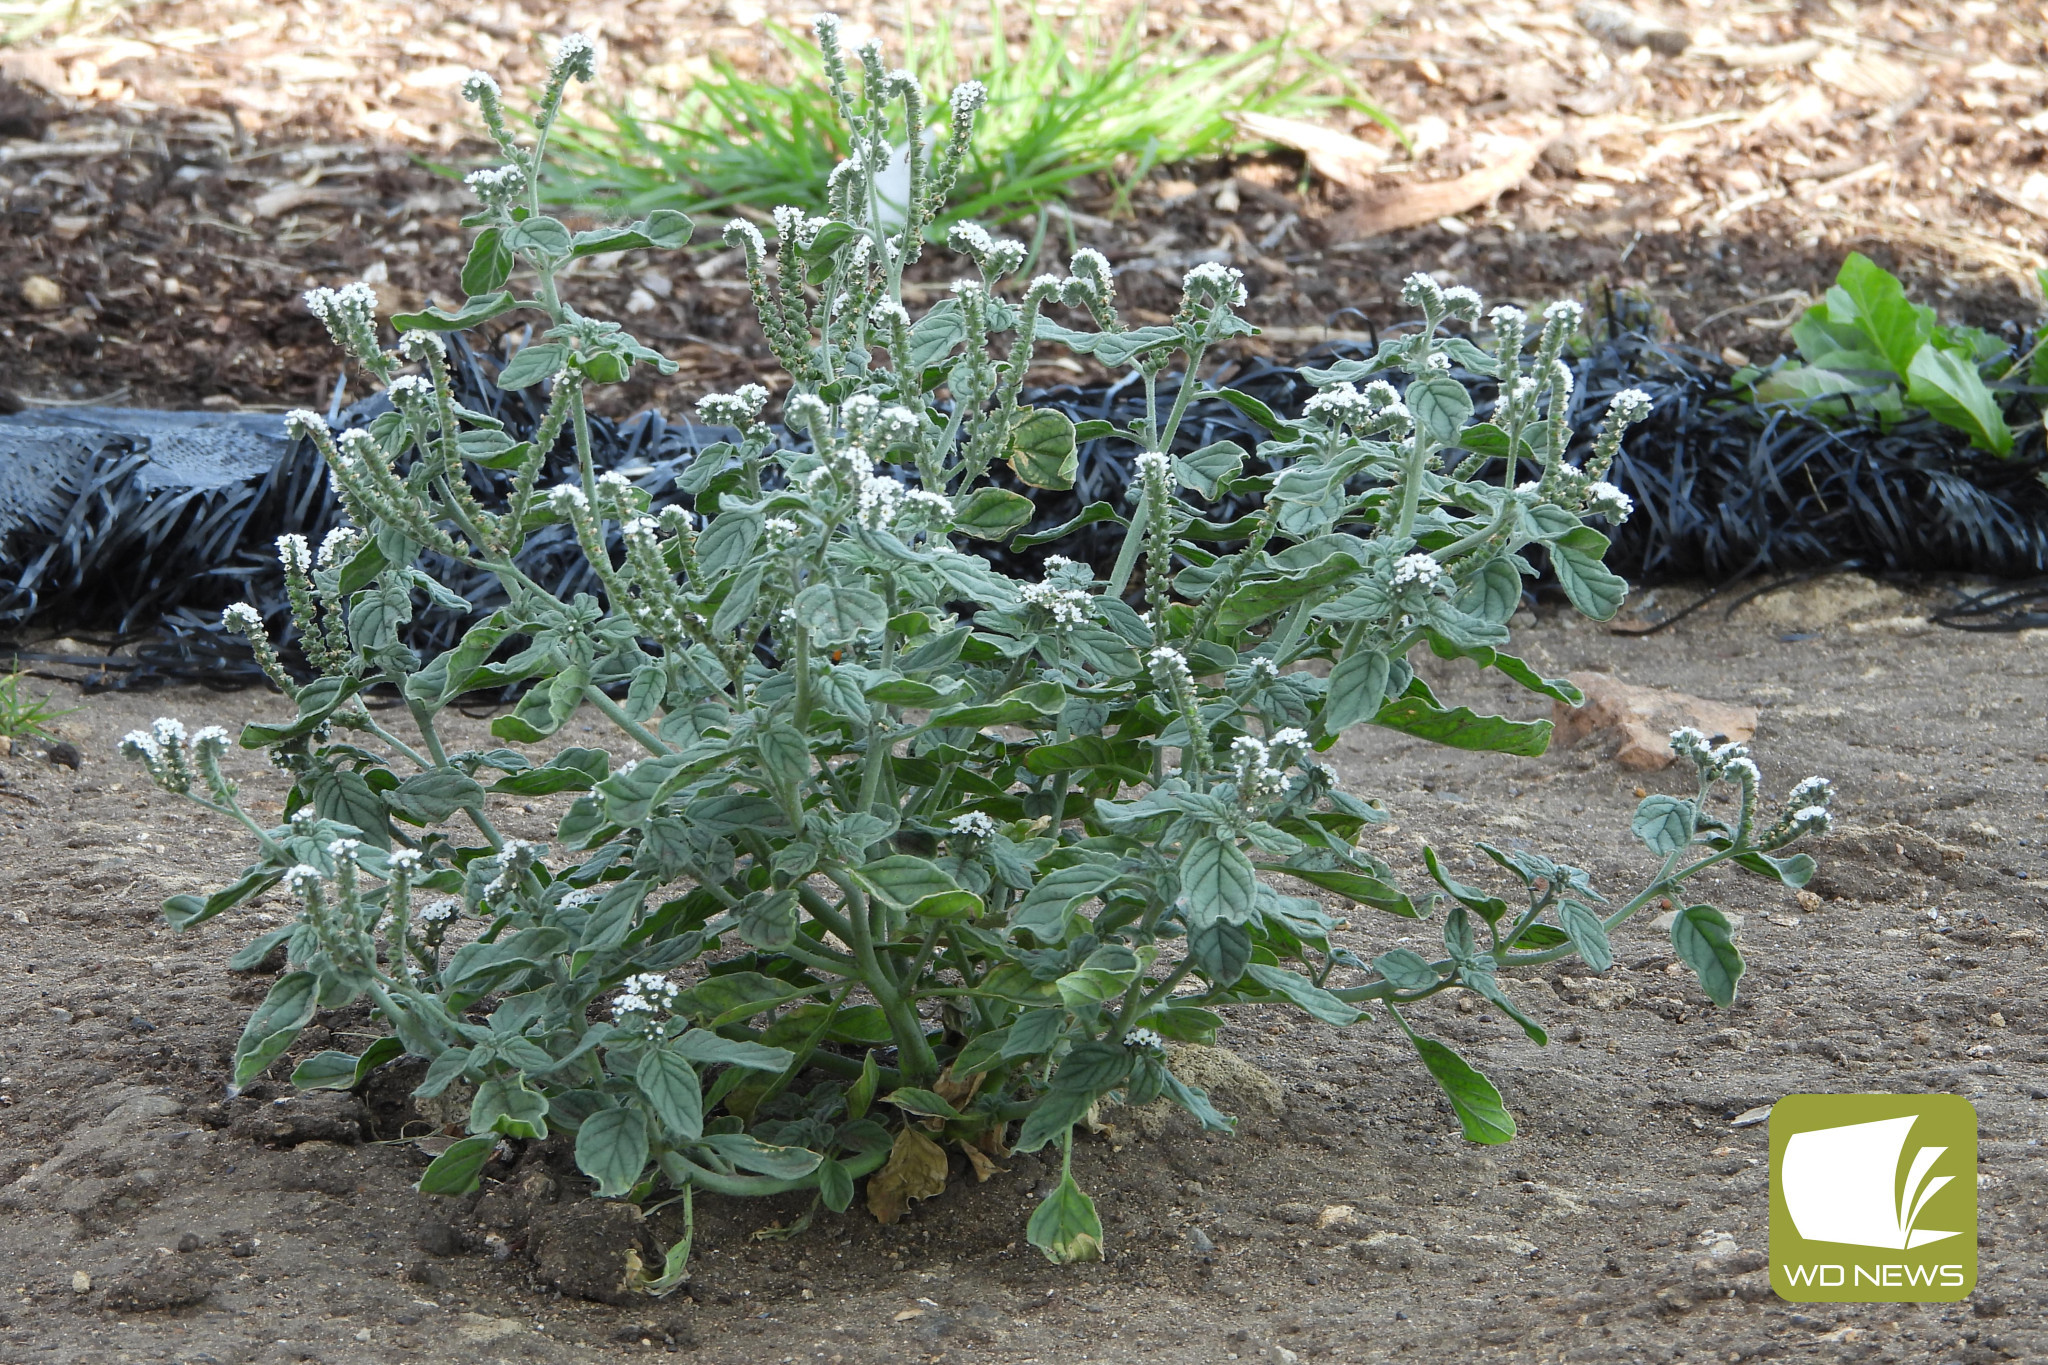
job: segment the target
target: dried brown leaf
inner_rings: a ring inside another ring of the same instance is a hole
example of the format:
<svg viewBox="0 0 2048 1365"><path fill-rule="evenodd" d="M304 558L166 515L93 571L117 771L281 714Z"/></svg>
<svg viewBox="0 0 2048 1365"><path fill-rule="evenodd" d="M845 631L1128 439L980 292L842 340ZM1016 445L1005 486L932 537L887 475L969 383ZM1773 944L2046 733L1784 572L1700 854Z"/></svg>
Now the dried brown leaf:
<svg viewBox="0 0 2048 1365"><path fill-rule="evenodd" d="M868 1180L866 1199L869 1210L882 1224L892 1224L902 1217L912 1200L932 1197L944 1191L947 1182L948 1164L944 1151L923 1132L913 1127L906 1127L898 1135L887 1163Z"/></svg>
<svg viewBox="0 0 2048 1365"><path fill-rule="evenodd" d="M984 1152L975 1144L962 1140L958 1144L972 1167L978 1183L986 1182L993 1174L1006 1172L1006 1168L997 1165L990 1155Z"/></svg>
<svg viewBox="0 0 2048 1365"><path fill-rule="evenodd" d="M1345 188L1362 191L1370 186L1372 174L1390 157L1387 150L1349 134L1305 121L1246 111L1233 111L1226 116L1249 136L1267 139L1305 153L1314 172Z"/></svg>
<svg viewBox="0 0 2048 1365"><path fill-rule="evenodd" d="M1486 204L1527 178L1547 142L1533 139L1492 164L1451 180L1410 184L1374 196L1336 217L1331 227L1331 236L1354 241L1402 228L1421 225Z"/></svg>

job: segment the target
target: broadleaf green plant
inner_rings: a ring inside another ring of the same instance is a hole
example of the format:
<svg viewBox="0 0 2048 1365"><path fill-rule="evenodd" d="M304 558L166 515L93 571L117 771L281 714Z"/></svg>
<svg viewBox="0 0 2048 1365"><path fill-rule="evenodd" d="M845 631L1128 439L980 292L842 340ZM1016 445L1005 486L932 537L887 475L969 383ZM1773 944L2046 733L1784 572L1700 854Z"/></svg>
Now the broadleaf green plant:
<svg viewBox="0 0 2048 1365"><path fill-rule="evenodd" d="M1224 1006L1257 1007L1409 1036L1474 1142L1507 1141L1515 1125L1496 1086L1409 1015L1422 1000L1463 989L1546 1041L1506 983L1515 971L1577 954L1600 971L1630 917L1721 863L1799 886L1814 866L1785 847L1828 824L1824 780L1771 804L1742 748L1674 735L1697 781L1645 802L1635 829L1659 866L1634 895L1609 903L1582 869L1530 850L1486 848L1513 890L1466 885L1430 850L1431 891L1403 890L1367 833L1386 817L1317 757L1359 723L1479 750L1540 753L1551 727L1442 704L1410 662L1417 648L1502 671L1546 701L1579 695L1503 651L1533 555L1547 555L1579 609L1609 617L1623 594L1589 518L1626 516L1628 500L1600 478L1646 399L1619 395L1583 467L1565 461L1570 370L1557 359L1579 309L1493 310L1489 346L1449 332L1480 319L1479 297L1417 274L1403 293L1423 325L1374 355L1310 374L1321 389L1296 420L1223 390L1270 431L1262 475L1213 450L1173 453L1194 382L1163 404L1159 380L1249 331L1236 271L1197 266L1170 322L1127 327L1101 255L1012 286L1026 248L964 223L948 234L967 271L953 293L913 319L900 291L958 157L916 168L913 218L897 233L877 218L890 105L913 88L866 49L854 85L825 19L819 31L855 152L835 178L830 215L777 214L775 243L735 220L767 339L788 373L787 442L762 421L765 387L705 398L704 417L740 433L683 468L681 505L647 516L647 492L592 462L585 389L659 357L561 301L556 280L578 248L656 250L685 232L666 217L591 236L542 225L532 150L507 133L493 84L469 82L506 164L480 174L466 306L400 317L397 353L382 348L365 288L309 297L352 358L388 386L395 411L336 439L313 413L291 419L320 448L353 521L318 549L287 536L280 552L312 681L293 681L251 607L229 610L297 712L241 734L297 778L282 825L259 824L220 767L228 736L164 720L126 743L159 784L247 827L261 855L234 886L165 905L185 929L284 881L303 912L242 950L244 967L284 944L288 965L243 1031L231 1079L245 1086L287 1054L316 1012L366 1000L391 1037L299 1062L298 1084L347 1088L402 1051L428 1062L417 1095L466 1098L462 1136L424 1172L424 1192L473 1190L503 1146L562 1134L600 1197L814 1194L832 1211L865 1201L884 1220L945 1186L947 1143L979 1159L1058 1146L1063 1177L1026 1232L1056 1262L1102 1255L1104 1229L1070 1162L1075 1135L1107 1102L1175 1104L1211 1130L1234 1122L1175 1069L1175 1046L1213 1043ZM1135 369L1146 415L1108 434L1135 446L1139 481L1110 573L1052 558L1040 582L1014 580L962 547L1023 520L992 469L1053 489L1074 480L1074 427L1019 400L1032 355L1048 344ZM540 435L520 444L454 400L437 332L518 310L544 325L504 379L550 386ZM414 656L397 633L420 599L462 606L414 564L423 548L492 570L510 598L436 659ZM603 590L562 601L514 566L523 537L555 523L572 528ZM1725 917L1700 904L1676 917L1673 949L1726 1004L1742 969ZM449 751L437 721L465 692L526 685L490 749ZM492 800L575 792L552 848L501 836ZM1367 962L1339 941L1354 912L1441 937L1440 954L1397 947ZM532 756L580 716L607 721L632 757L583 744ZM535 120L542 136L589 47L565 46ZM487 509L463 473L476 460L513 470L509 496ZM1500 384L1494 422L1478 424L1452 363ZM579 472L555 489L536 487L544 453L566 431ZM952 146L969 142L982 93L969 83L951 94ZM1212 497L1256 494L1261 510L1224 524L1206 516ZM686 1273L681 1242L641 1287L665 1293ZM363 704L372 689L402 700L407 726L389 728ZM1303 887L1359 907L1339 916Z"/></svg>
<svg viewBox="0 0 2048 1365"><path fill-rule="evenodd" d="M1852 409L1886 422L1899 420L1915 407L1968 436L1974 446L2001 457L2011 453L2015 438L1998 393L1989 385L2012 371L2009 346L1981 328L1939 325L1932 309L1906 299L1900 280L1858 252L1849 254L1823 301L1810 307L1790 331L1801 360L1784 360L1768 369L1745 367L1734 376L1734 386L1758 403L1799 403L1825 415L1844 416Z"/></svg>

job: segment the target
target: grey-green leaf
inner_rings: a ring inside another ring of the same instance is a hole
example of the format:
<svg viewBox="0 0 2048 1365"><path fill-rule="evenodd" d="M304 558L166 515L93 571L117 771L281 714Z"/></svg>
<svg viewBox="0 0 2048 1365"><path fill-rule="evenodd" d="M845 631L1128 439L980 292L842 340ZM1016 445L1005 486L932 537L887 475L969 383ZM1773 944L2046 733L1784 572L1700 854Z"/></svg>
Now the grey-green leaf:
<svg viewBox="0 0 2048 1365"><path fill-rule="evenodd" d="M1252 917L1256 903L1257 876L1251 862L1235 844L1208 834L1191 840L1182 855L1179 868L1183 899L1190 928L1201 928L1217 922L1245 925Z"/></svg>
<svg viewBox="0 0 2048 1365"><path fill-rule="evenodd" d="M1688 907L1675 915L1670 930L1673 947L1679 958L1694 971L1704 992L1719 1006L1727 1008L1733 1005L1744 964L1733 942L1733 930L1727 918L1714 907L1702 904Z"/></svg>
<svg viewBox="0 0 2048 1365"><path fill-rule="evenodd" d="M574 1152L577 1168L597 1182L597 1194L611 1199L624 1194L637 1184L646 1166L650 1151L646 1116L637 1106L601 1110L585 1120L578 1131Z"/></svg>

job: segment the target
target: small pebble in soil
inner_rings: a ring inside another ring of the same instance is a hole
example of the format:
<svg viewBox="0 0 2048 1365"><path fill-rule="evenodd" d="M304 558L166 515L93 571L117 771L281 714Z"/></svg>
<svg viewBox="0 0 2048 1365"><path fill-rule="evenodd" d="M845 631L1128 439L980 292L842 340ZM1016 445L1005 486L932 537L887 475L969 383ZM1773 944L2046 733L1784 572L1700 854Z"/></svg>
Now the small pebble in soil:
<svg viewBox="0 0 2048 1365"><path fill-rule="evenodd" d="M76 746L68 742L60 742L50 745L46 750L46 756L49 763L54 766L63 766L75 771L82 767L82 754Z"/></svg>

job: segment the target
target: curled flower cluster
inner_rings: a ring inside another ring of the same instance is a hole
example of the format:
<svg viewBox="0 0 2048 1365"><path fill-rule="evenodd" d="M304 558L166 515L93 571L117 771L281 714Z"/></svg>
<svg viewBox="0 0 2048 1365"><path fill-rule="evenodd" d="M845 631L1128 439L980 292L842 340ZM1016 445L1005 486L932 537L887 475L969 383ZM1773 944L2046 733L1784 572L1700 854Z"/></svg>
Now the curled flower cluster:
<svg viewBox="0 0 2048 1365"><path fill-rule="evenodd" d="M1243 307L1248 297L1241 270L1215 262L1204 262L1189 269L1183 277L1183 305L1187 308L1195 308L1212 301L1230 308Z"/></svg>
<svg viewBox="0 0 2048 1365"><path fill-rule="evenodd" d="M420 375L403 375L393 380L388 388L388 395L393 402L400 405L431 402L434 396L434 387L431 381Z"/></svg>
<svg viewBox="0 0 2048 1365"><path fill-rule="evenodd" d="M551 83L565 83L571 76L587 83L595 78L597 54L594 42L587 34L571 33L563 38L558 45L551 63L550 76Z"/></svg>
<svg viewBox="0 0 2048 1365"><path fill-rule="evenodd" d="M1442 567L1431 555L1420 553L1411 553L1400 558L1395 564L1391 581L1397 587L1413 583L1426 588L1436 585L1443 576Z"/></svg>
<svg viewBox="0 0 2048 1365"><path fill-rule="evenodd" d="M983 812L975 811L955 816L950 822L950 829L953 834L975 839L988 839L996 833L996 825L992 818Z"/></svg>
<svg viewBox="0 0 2048 1365"><path fill-rule="evenodd" d="M1093 248L1081 248L1074 253L1069 268L1069 277L1061 284L1060 299L1069 307L1088 309L1099 321L1115 317L1112 305L1114 289L1112 268L1104 255Z"/></svg>
<svg viewBox="0 0 2048 1365"><path fill-rule="evenodd" d="M978 80L967 80L955 86L949 95L949 106L955 120L971 118L986 106L988 96L986 86Z"/></svg>
<svg viewBox="0 0 2048 1365"><path fill-rule="evenodd" d="M323 323L336 345L361 363L382 363L376 328L377 293L367 283L353 282L338 289L319 287L306 291L303 298L308 310Z"/></svg>
<svg viewBox="0 0 2048 1365"><path fill-rule="evenodd" d="M1400 296L1402 303L1408 307L1421 309L1431 320L1441 318L1446 312L1444 287L1431 275L1421 272L1413 272L1404 280Z"/></svg>
<svg viewBox="0 0 2048 1365"><path fill-rule="evenodd" d="M1356 438L1383 432L1399 439L1412 432L1414 425L1412 413L1389 383L1373 380L1360 390L1347 382L1341 382L1317 392L1304 404L1303 417L1319 423L1331 432L1347 432Z"/></svg>
<svg viewBox="0 0 2048 1365"><path fill-rule="evenodd" d="M855 520L862 528L873 531L885 530L893 523L904 499L905 490L902 484L885 475L865 474L856 496Z"/></svg>
<svg viewBox="0 0 2048 1365"><path fill-rule="evenodd" d="M1793 788L1788 797L1788 805L1796 808L1828 805L1833 795L1833 783L1825 777L1811 776L1803 780Z"/></svg>
<svg viewBox="0 0 2048 1365"><path fill-rule="evenodd" d="M1142 1026L1133 1028L1126 1032L1121 1041L1124 1048L1134 1051L1143 1051L1158 1054L1164 1052L1165 1040L1157 1031Z"/></svg>
<svg viewBox="0 0 2048 1365"><path fill-rule="evenodd" d="M425 904L418 908L414 915L415 921L424 928L441 926L454 922L463 910L461 902L452 898L442 898Z"/></svg>
<svg viewBox="0 0 2048 1365"><path fill-rule="evenodd" d="M1748 764L1750 771L1754 773L1754 764L1749 762L1747 746L1732 742L1715 747L1706 735L1696 728L1687 726L1673 731L1669 739L1671 749L1679 756L1693 762L1702 774L1717 780L1728 774L1732 765L1739 761Z"/></svg>
<svg viewBox="0 0 2048 1365"><path fill-rule="evenodd" d="M476 169L464 177L464 183L481 203L493 210L501 211L509 209L527 190L527 178L523 169L513 164Z"/></svg>
<svg viewBox="0 0 2048 1365"><path fill-rule="evenodd" d="M352 558L366 540L364 533L358 528L347 526L334 526L324 537L319 548L318 561L321 568L332 568Z"/></svg>
<svg viewBox="0 0 2048 1365"><path fill-rule="evenodd" d="M612 1002L614 1018L623 1023L639 1018L644 1018L673 1009L681 994L680 988L666 977L656 973L640 973L626 977L621 983L621 994Z"/></svg>
<svg viewBox="0 0 2048 1365"><path fill-rule="evenodd" d="M897 514L895 527L899 532L943 530L950 525L953 515L952 503L942 495L922 488L913 488L904 492L900 509Z"/></svg>
<svg viewBox="0 0 2048 1365"><path fill-rule="evenodd" d="M1588 512L1603 516L1612 523L1618 524L1627 520L1634 510L1633 501L1626 493L1612 483L1602 480L1596 480L1587 486L1585 507Z"/></svg>
<svg viewBox="0 0 2048 1365"><path fill-rule="evenodd" d="M276 544L280 564L290 573L305 573L311 569L311 550L308 542L304 536L296 533L286 533L277 538Z"/></svg>
<svg viewBox="0 0 2048 1365"><path fill-rule="evenodd" d="M1638 423L1650 414L1652 401L1648 394L1636 387L1618 391L1610 402L1609 411L1615 418L1626 424Z"/></svg>
<svg viewBox="0 0 2048 1365"><path fill-rule="evenodd" d="M200 758L210 785L218 791L223 784L218 777L218 760L227 743L227 733L218 727L210 727L189 738L183 724L174 718L160 717L146 730L130 731L121 741L120 750L126 757L142 762L156 785L171 793L182 794L190 790L194 774L194 758Z"/></svg>
<svg viewBox="0 0 2048 1365"><path fill-rule="evenodd" d="M1478 320L1483 304L1481 296L1469 286L1458 285L1444 289L1442 295L1445 312L1447 316L1471 322Z"/></svg>
<svg viewBox="0 0 2048 1365"><path fill-rule="evenodd" d="M750 383L729 394L712 393L699 400L696 411L710 425L745 427L754 422L764 408L769 396L768 390L762 385Z"/></svg>
<svg viewBox="0 0 2048 1365"><path fill-rule="evenodd" d="M1230 747L1231 764L1240 802L1247 807L1259 805L1280 795L1285 789L1285 770L1274 765L1271 747L1264 741L1251 735L1242 735L1233 740Z"/></svg>
<svg viewBox="0 0 2048 1365"><path fill-rule="evenodd" d="M1063 631L1083 624L1089 619L1093 609L1092 595L1087 591L1049 582L1018 584L1018 596L1026 605L1043 609L1049 614L1056 631Z"/></svg>

